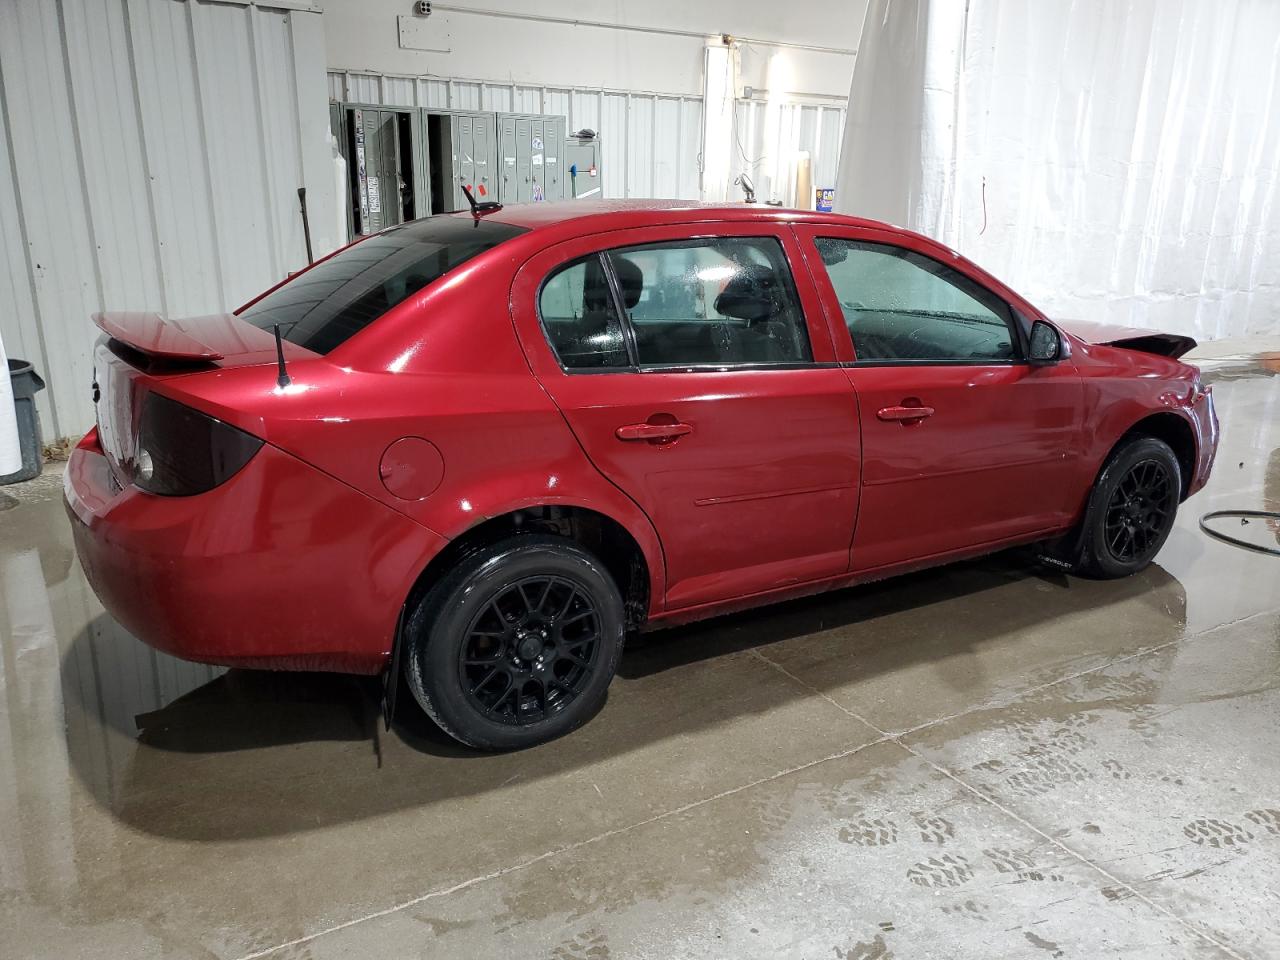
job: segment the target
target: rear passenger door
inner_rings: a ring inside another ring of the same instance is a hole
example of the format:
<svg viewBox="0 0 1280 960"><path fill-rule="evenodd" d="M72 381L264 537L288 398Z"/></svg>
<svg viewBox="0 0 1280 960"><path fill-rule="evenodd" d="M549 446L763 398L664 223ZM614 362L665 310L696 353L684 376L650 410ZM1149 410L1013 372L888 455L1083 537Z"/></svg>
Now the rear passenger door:
<svg viewBox="0 0 1280 960"><path fill-rule="evenodd" d="M845 573L858 498L859 438L854 395L835 358L821 309L806 276L798 286L791 265L799 260L795 234L769 225L715 225L715 236L690 237L689 226L617 231L574 240L542 252L522 268L513 287L513 310L518 332L535 373L556 402L594 465L635 500L655 523L666 559L668 610L752 594Z"/></svg>

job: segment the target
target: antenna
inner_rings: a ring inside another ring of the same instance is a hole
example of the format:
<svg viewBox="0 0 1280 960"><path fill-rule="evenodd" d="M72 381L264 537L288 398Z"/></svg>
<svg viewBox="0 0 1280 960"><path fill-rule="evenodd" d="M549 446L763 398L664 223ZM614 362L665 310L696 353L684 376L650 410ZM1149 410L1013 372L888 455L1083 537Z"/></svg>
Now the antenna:
<svg viewBox="0 0 1280 960"><path fill-rule="evenodd" d="M502 204L495 201L491 201L477 202L468 186L464 184L461 188L470 206L472 215L478 220L483 214L502 209Z"/></svg>
<svg viewBox="0 0 1280 960"><path fill-rule="evenodd" d="M286 367L279 324L273 324L273 330L277 355L278 371L278 378L277 383L279 387L283 388L291 384L291 380L287 372Z"/></svg>

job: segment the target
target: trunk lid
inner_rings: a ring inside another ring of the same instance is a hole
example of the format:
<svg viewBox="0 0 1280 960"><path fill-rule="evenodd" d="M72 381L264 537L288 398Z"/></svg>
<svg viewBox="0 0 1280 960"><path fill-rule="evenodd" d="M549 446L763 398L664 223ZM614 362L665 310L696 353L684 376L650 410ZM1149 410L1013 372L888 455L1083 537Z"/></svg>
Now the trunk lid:
<svg viewBox="0 0 1280 960"><path fill-rule="evenodd" d="M100 442L117 482L122 488L132 481L139 423L144 399L156 384L229 367L275 364L277 360L274 333L257 328L229 313L174 320L149 312L110 312L93 314L93 321L105 334L94 347L93 397ZM282 345L286 361L314 358L316 353L285 340ZM181 403L183 391L169 388L164 391ZM262 376L274 384L276 374L264 369Z"/></svg>
<svg viewBox="0 0 1280 960"><path fill-rule="evenodd" d="M1176 359L1181 357L1197 346L1197 341L1191 337L1146 329L1077 320L1054 320L1065 331L1089 343L1124 348Z"/></svg>

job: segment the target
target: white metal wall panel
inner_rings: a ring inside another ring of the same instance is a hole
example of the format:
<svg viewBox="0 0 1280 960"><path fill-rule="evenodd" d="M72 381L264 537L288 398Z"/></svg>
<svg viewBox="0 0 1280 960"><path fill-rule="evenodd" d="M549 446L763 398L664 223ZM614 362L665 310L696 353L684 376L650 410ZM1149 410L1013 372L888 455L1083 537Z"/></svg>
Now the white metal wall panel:
<svg viewBox="0 0 1280 960"><path fill-rule="evenodd" d="M537 112L554 115L562 115L568 117L571 111L572 90L562 88L545 88L543 92L543 104ZM567 132L571 133L580 128L569 127Z"/></svg>
<svg viewBox="0 0 1280 960"><path fill-rule="evenodd" d="M514 104L515 98L510 86L495 86L486 84L481 86L480 96L481 108L486 111L501 112L526 112L517 108Z"/></svg>
<svg viewBox="0 0 1280 960"><path fill-rule="evenodd" d="M450 105L451 109L468 110L485 110L483 93L485 85L478 83L456 82L452 84Z"/></svg>
<svg viewBox="0 0 1280 960"><path fill-rule="evenodd" d="M383 78L379 76L357 75L350 76L349 99L362 103L380 104L383 100Z"/></svg>
<svg viewBox="0 0 1280 960"><path fill-rule="evenodd" d="M393 77L386 77L383 81L383 91L382 102L388 105L403 106L416 106L416 82L413 78Z"/></svg>
<svg viewBox="0 0 1280 960"><path fill-rule="evenodd" d="M654 99L652 115L653 171L653 197L680 197L680 157L682 150L661 149L670 144L680 144L681 129L680 118L680 100L676 98L659 97Z"/></svg>
<svg viewBox="0 0 1280 960"><path fill-rule="evenodd" d="M447 108L449 104L449 85L447 81L423 78L418 80L419 94L419 105L424 107Z"/></svg>
<svg viewBox="0 0 1280 960"><path fill-rule="evenodd" d="M654 168L655 139L654 132L654 98L636 97L629 94L622 99L626 126L626 152L627 170L626 189L639 191L638 196L655 197Z"/></svg>
<svg viewBox="0 0 1280 960"><path fill-rule="evenodd" d="M34 322L42 339L41 356L25 358L42 364L50 389L41 397L46 429L55 435L61 431L61 419L53 411L69 410L88 405L91 366L89 355L92 340L88 317L100 300L100 278L94 258L95 243L85 195L76 130L71 120L73 105L67 79L57 5L37 1L0 4L0 80L3 84L6 142L13 163L14 189L26 246L5 257L26 258L22 265L34 297ZM8 343L11 318L5 317L4 337ZM59 359L56 372L46 362L51 355Z"/></svg>
<svg viewBox="0 0 1280 960"><path fill-rule="evenodd" d="M568 128L570 133L585 128L600 133L602 92L592 90L575 89L570 91L568 116L570 120Z"/></svg>
<svg viewBox="0 0 1280 960"><path fill-rule="evenodd" d="M323 31L318 14L187 0L5 0L0 3L0 332L10 353L33 361L50 386L38 399L46 437L75 436L92 425L91 352L97 333L88 317L101 308L154 310L180 316L231 309L306 261L296 189L307 186L316 253L332 249L334 191L325 110Z"/></svg>
<svg viewBox="0 0 1280 960"><path fill-rule="evenodd" d="M846 111L843 105L788 101L739 100L735 108L735 138L731 166L734 177L745 171L755 185L760 200L779 199L791 206L801 199L793 196L795 166L798 152L808 151L813 165L812 183L814 187L834 187ZM741 190L735 187L730 196L740 198ZM806 197L804 206L811 205Z"/></svg>
<svg viewBox="0 0 1280 960"><path fill-rule="evenodd" d="M327 85L331 98L358 102L409 104L398 85L401 81L416 83L417 106L444 109L559 114L567 118L569 133L587 127L602 135L602 184L606 196L696 199L700 196L699 158L702 116L702 98L638 91L621 91L576 87L553 87L430 77L400 78L388 75L330 71Z"/></svg>

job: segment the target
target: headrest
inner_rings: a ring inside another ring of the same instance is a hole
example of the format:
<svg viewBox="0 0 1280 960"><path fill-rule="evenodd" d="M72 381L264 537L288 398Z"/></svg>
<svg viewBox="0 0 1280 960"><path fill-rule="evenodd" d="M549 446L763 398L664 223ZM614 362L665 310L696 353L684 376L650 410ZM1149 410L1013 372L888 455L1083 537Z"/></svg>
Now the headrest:
<svg viewBox="0 0 1280 960"><path fill-rule="evenodd" d="M729 280L714 302L714 308L721 315L751 323L770 319L782 311L785 303L783 287L775 271L765 266L752 266L744 269Z"/></svg>
<svg viewBox="0 0 1280 960"><path fill-rule="evenodd" d="M640 267L633 262L621 256L615 256L611 259L626 309L631 310L639 303L643 288L643 273Z"/></svg>
<svg viewBox="0 0 1280 960"><path fill-rule="evenodd" d="M583 281L583 292L584 308L589 312L611 309L611 296L607 278L598 256L593 256L585 262L585 269Z"/></svg>

